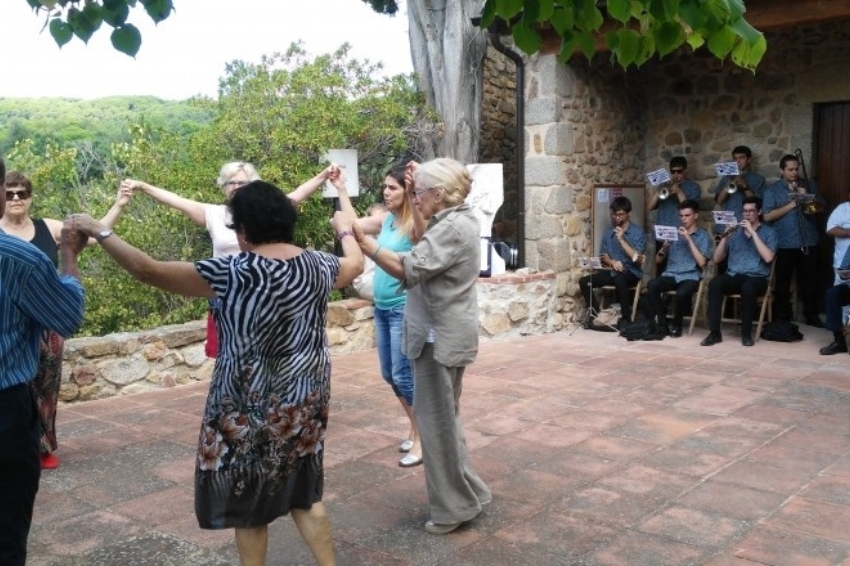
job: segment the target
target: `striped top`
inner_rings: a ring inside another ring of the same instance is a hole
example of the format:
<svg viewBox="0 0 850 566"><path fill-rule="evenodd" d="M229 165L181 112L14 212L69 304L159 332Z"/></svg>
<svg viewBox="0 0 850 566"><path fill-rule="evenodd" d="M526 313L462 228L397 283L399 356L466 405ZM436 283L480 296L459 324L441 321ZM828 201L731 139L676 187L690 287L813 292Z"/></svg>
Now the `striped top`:
<svg viewBox="0 0 850 566"><path fill-rule="evenodd" d="M0 391L30 381L36 373L38 354L38 342L43 329L51 329L66 338L78 330L83 321L84 299L84 288L74 277L58 275L54 266L44 254L31 244L6 234L0 234Z"/></svg>

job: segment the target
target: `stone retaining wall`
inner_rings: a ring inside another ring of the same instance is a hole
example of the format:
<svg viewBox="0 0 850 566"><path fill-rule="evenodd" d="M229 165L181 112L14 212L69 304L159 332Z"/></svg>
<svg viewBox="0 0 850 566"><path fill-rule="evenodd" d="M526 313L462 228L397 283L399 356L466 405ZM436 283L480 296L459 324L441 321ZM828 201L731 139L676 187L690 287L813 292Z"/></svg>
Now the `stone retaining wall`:
<svg viewBox="0 0 850 566"><path fill-rule="evenodd" d="M100 337L75 338L66 341L65 346L60 401L76 402L147 391L191 382L209 380L214 362L203 353L207 322L203 320L132 333L118 333ZM493 278L479 279L479 331L483 337L506 337L551 332L562 327L562 319L556 311L557 294L555 274L551 271L539 273L527 269ZM330 303L328 310L327 336L331 353L337 355L374 348L373 305L357 298Z"/></svg>

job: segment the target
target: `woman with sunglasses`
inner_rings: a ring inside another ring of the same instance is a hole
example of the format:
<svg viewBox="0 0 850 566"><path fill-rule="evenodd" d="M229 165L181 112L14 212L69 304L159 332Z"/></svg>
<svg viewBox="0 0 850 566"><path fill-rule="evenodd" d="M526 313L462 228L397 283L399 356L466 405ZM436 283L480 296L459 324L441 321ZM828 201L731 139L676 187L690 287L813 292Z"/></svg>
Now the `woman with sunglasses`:
<svg viewBox="0 0 850 566"><path fill-rule="evenodd" d="M228 227L230 220L226 204L212 204L199 202L139 180L127 179L122 182L121 186L130 190L143 192L157 201L181 212L196 224L205 228L212 238L213 257L237 255L240 251L235 231ZM230 202L235 190L253 181L260 180L260 176L254 165L248 162L236 161L223 164L216 182L223 192L226 203ZM332 167L328 167L287 195L295 205L310 197L330 176ZM217 300L211 300L207 323L207 338L205 352L208 357L215 358L218 350L218 341L212 313L219 306Z"/></svg>
<svg viewBox="0 0 850 566"><path fill-rule="evenodd" d="M31 243L40 250L58 267L58 253L62 221L48 218L33 218L29 215L32 204L32 185L30 179L18 171L10 171L5 175L6 195L5 213L0 221L0 230L6 233ZM58 448L55 423L61 376L64 339L57 333L45 330L40 343L38 369L35 377L31 382L37 403L41 432L41 464L43 469L56 469L60 462L54 452ZM105 226L111 229L131 197L131 192L125 189L119 189L114 205L100 221Z"/></svg>

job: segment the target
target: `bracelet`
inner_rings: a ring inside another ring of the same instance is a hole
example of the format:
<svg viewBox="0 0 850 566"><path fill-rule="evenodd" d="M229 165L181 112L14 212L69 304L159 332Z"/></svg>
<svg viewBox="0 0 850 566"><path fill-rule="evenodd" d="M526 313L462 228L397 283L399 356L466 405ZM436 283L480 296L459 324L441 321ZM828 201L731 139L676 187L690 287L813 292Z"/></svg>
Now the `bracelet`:
<svg viewBox="0 0 850 566"><path fill-rule="evenodd" d="M336 237L340 242L344 237L349 236L354 236L354 232L349 230L344 230L346 231L339 232Z"/></svg>
<svg viewBox="0 0 850 566"><path fill-rule="evenodd" d="M374 261L375 261L379 253L382 248L383 247L379 244L377 248L373 254L371 256L371 260Z"/></svg>

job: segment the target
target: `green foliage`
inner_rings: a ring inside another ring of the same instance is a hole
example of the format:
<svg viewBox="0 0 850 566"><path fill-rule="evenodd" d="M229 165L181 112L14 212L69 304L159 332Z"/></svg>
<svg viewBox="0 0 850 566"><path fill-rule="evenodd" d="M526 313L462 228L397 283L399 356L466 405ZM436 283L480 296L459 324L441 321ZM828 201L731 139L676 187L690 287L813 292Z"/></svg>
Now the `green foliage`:
<svg viewBox="0 0 850 566"><path fill-rule="evenodd" d="M422 100L408 76L373 80L377 68L349 58L347 45L330 55L309 58L300 46L294 45L286 53L265 57L258 65L238 61L228 64L218 100L194 99L189 107L213 119L193 125L192 135L145 120L130 126L122 139L112 142L105 151L79 142L68 144L54 141L42 130L42 139L18 141L8 153L8 166L25 172L34 183L33 216L61 219L73 212L85 211L99 218L112 206L121 178L139 178L200 202L223 203L223 194L215 182L221 164L237 159L256 164L263 178L290 192L326 167L321 158L329 148L357 148L361 194L354 204L362 212L378 199L384 173L396 159L416 157L417 128L429 126ZM88 298L83 335L100 335L198 319L206 311L206 301L163 293L134 281L96 246L82 253L80 263ZM193 261L212 255L208 233L178 212L140 194L131 200L115 229L127 241L160 260ZM334 239L328 221L332 213L332 204L317 194L301 204L295 242L302 246L331 251ZM17 116L30 112L14 126L19 132L33 121L42 120L39 109L16 108Z"/></svg>
<svg viewBox="0 0 850 566"><path fill-rule="evenodd" d="M127 21L131 8L135 8L138 0L26 0L35 12L45 14L47 28L60 48L76 36L86 44L93 34L98 31L103 23L113 28L110 38L115 49L134 58L140 47L142 39L138 28ZM159 23L168 17L174 10L172 0L139 0L147 15L154 23Z"/></svg>
<svg viewBox="0 0 850 566"><path fill-rule="evenodd" d="M559 59L566 62L578 49L589 59L597 50L596 36L602 36L615 61L624 68L634 65L639 67L654 55L663 56L686 44L695 50L705 44L714 56L722 60L730 56L735 65L754 70L766 51L765 37L744 20L745 7L743 0L609 0L603 3L592 0L486 0L479 25L486 29L499 18L510 27L514 40L519 48L530 54L539 50L542 42L539 30L547 26L560 36L562 41ZM607 14L608 20L619 24L606 31L600 31Z"/></svg>

